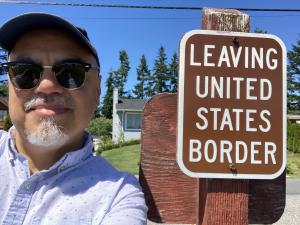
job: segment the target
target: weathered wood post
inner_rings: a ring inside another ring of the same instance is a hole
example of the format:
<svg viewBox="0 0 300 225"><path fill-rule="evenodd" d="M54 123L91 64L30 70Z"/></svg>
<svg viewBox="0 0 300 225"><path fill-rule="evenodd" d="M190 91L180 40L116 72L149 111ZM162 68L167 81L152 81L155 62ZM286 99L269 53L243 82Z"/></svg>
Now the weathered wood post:
<svg viewBox="0 0 300 225"><path fill-rule="evenodd" d="M244 225L248 224L248 194L249 180L215 179L200 179L200 183L207 183L207 194L206 198L201 198L206 200L200 208L205 208L205 212L202 218L199 216L200 220L197 224L211 224L222 225L226 224L231 225ZM207 8L203 9L202 24L202 30L208 30L231 31L238 32L249 32L250 28L250 19L248 15L232 9L218 9Z"/></svg>
<svg viewBox="0 0 300 225"><path fill-rule="evenodd" d="M139 178L143 189L148 207L148 219L154 222L163 223L180 223L195 224L197 216L196 212L197 208L197 204L196 200L199 194L197 191L197 180L189 177L182 173L177 164L176 159L176 145L177 113L177 94L158 94L149 100L145 106L143 114L141 158L141 166Z"/></svg>
<svg viewBox="0 0 300 225"><path fill-rule="evenodd" d="M237 224L260 223L273 223L277 221L283 213L285 205L285 196L286 176L285 171L281 176L273 180L229 180L211 179L207 181L207 193L205 210L206 212L204 217L203 224ZM202 25L202 30L217 30L224 31L249 32L250 28L250 20L249 16L236 10L226 9L211 9L207 8L203 10ZM224 213L224 207L218 207L216 210L216 205L221 205L225 202L226 206L225 208L233 210L232 212L226 210ZM218 220L223 217L227 217L226 223L224 219ZM209 220L214 217L213 221Z"/></svg>
<svg viewBox="0 0 300 225"><path fill-rule="evenodd" d="M285 203L285 173L275 180L249 180L213 179L197 179L189 177L182 173L177 164L176 159L177 112L177 94L165 94L155 95L146 105L144 111L142 134L142 145L140 178L140 182L143 189L148 207L148 218L154 222L165 223L179 223L203 225L242 225L250 223L273 223L279 219L283 212ZM235 10L213 9L204 9L203 13L202 26L203 29L230 31L249 32L249 17Z"/></svg>

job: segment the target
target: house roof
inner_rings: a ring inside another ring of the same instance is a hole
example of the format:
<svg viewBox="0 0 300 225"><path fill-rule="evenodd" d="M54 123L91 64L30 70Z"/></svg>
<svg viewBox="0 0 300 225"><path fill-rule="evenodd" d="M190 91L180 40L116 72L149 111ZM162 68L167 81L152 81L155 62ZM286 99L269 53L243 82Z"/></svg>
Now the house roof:
<svg viewBox="0 0 300 225"><path fill-rule="evenodd" d="M290 120L300 120L300 115L287 115L287 118Z"/></svg>
<svg viewBox="0 0 300 225"><path fill-rule="evenodd" d="M117 106L116 104L116 109L119 111L131 111L129 110L138 111L142 111L147 100L143 99L132 99L119 97L118 102Z"/></svg>
<svg viewBox="0 0 300 225"><path fill-rule="evenodd" d="M1 103L7 107L8 105L8 101L7 97L0 97L0 103Z"/></svg>

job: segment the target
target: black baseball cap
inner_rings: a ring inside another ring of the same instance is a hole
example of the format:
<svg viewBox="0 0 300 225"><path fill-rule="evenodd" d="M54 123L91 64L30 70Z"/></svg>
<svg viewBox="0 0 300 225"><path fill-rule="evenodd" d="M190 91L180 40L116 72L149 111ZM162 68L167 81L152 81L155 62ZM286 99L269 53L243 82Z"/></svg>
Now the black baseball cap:
<svg viewBox="0 0 300 225"><path fill-rule="evenodd" d="M35 30L44 28L48 28L60 30L70 35L77 40L92 53L100 67L99 58L96 49L92 45L88 37L87 32L83 29L74 25L66 20L58 16L50 14L44 13L26 13L13 18L4 23L0 29L0 46L4 49L10 53L14 47L17 41L26 33Z"/></svg>

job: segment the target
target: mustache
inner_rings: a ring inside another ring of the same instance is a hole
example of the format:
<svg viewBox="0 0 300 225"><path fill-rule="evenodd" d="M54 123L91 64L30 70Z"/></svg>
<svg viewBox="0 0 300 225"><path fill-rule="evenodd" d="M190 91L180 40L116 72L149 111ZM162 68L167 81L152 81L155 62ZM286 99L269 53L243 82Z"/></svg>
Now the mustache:
<svg viewBox="0 0 300 225"><path fill-rule="evenodd" d="M68 97L64 96L51 96L46 95L44 96L34 96L26 101L24 104L24 109L26 113L28 111L35 107L37 107L43 105L57 105L61 106L65 108L72 109L74 108L74 104L72 102Z"/></svg>

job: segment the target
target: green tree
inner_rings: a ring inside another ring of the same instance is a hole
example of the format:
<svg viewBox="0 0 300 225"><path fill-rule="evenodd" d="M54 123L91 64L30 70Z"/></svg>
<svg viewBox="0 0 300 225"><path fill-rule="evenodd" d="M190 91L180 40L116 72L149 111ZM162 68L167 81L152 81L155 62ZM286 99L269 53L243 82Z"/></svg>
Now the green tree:
<svg viewBox="0 0 300 225"><path fill-rule="evenodd" d="M288 97L287 104L288 110L291 114L291 112L295 112L300 110L300 98L299 94L300 86L300 39L299 39L296 44L292 46L292 50L288 51L287 56L289 63L287 67L287 81Z"/></svg>
<svg viewBox="0 0 300 225"><path fill-rule="evenodd" d="M7 52L1 48L0 49L0 64L6 62L7 60ZM6 75L6 73L2 68L1 66L0 69L0 76L5 75Z"/></svg>
<svg viewBox="0 0 300 225"><path fill-rule="evenodd" d="M267 31L260 28L256 27L254 31L254 33L258 33L267 34Z"/></svg>
<svg viewBox="0 0 300 225"><path fill-rule="evenodd" d="M168 75L170 84L169 87L169 91L173 93L175 93L177 92L178 74L178 67L179 69L178 62L178 58L177 53L174 53L171 59L171 63L169 64Z"/></svg>
<svg viewBox="0 0 300 225"><path fill-rule="evenodd" d="M3 130L7 131L11 128L13 124L12 123L9 115L7 115L4 121Z"/></svg>
<svg viewBox="0 0 300 225"><path fill-rule="evenodd" d="M99 117L100 118L96 118L90 121L87 127L87 131L92 135L95 137L101 138L106 137L110 137L111 139L112 127L112 120L107 118Z"/></svg>
<svg viewBox="0 0 300 225"><path fill-rule="evenodd" d="M147 61L145 55L143 54L140 60L140 63L137 69L137 79L138 83L136 84L134 88L133 93L136 97L140 99L144 99L146 96L146 83L149 78L151 74L147 64Z"/></svg>
<svg viewBox="0 0 300 225"><path fill-rule="evenodd" d="M128 77L128 73L130 69L130 65L128 55L126 51L124 50L120 51L119 54L120 66L119 68L116 72L115 70L114 78L113 83L114 81L114 87L117 87L119 90L119 95L121 96L125 96L126 92L125 93L124 87L127 81Z"/></svg>
<svg viewBox="0 0 300 225"><path fill-rule="evenodd" d="M154 88L155 82L154 75L150 73L150 75L147 79L145 85L145 93L146 97L150 98L156 94Z"/></svg>
<svg viewBox="0 0 300 225"><path fill-rule="evenodd" d="M130 90L126 92L126 95L122 96L129 99L135 99L137 98L133 95L133 91L131 90Z"/></svg>
<svg viewBox="0 0 300 225"><path fill-rule="evenodd" d="M149 85L148 85L147 89L150 96L158 93L167 92L169 91L168 86L168 74L167 59L164 47L162 45L159 49L158 55L154 63L153 73L148 82Z"/></svg>
<svg viewBox="0 0 300 225"><path fill-rule="evenodd" d="M0 85L0 97L7 97L8 95L8 87L7 82L1 82Z"/></svg>
<svg viewBox="0 0 300 225"><path fill-rule="evenodd" d="M1 68L3 67L0 67L0 97L7 97L8 93L7 76L6 71ZM7 60L7 52L5 50L0 48L0 64L6 62Z"/></svg>
<svg viewBox="0 0 300 225"><path fill-rule="evenodd" d="M99 104L94 112L93 119L96 118L100 117L101 115L101 108Z"/></svg>
<svg viewBox="0 0 300 225"><path fill-rule="evenodd" d="M106 81L106 93L103 100L101 109L101 113L104 117L108 118L112 118L113 104L113 91L114 87L113 83L114 75L114 71L111 70L109 73L109 75Z"/></svg>

